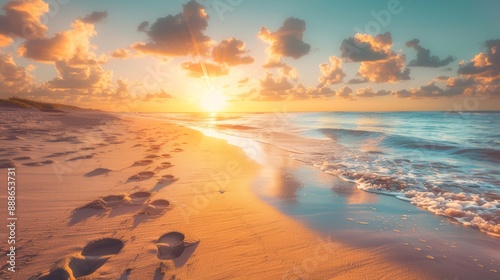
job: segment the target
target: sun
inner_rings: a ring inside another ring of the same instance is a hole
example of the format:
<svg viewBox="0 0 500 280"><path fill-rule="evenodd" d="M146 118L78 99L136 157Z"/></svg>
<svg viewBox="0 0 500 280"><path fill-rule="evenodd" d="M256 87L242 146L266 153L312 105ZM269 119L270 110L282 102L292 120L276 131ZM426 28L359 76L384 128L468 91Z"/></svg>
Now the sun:
<svg viewBox="0 0 500 280"><path fill-rule="evenodd" d="M200 105L204 109L209 112L218 112L222 110L226 107L226 99L225 97L220 91L216 90L210 90L205 93L202 97L200 101Z"/></svg>

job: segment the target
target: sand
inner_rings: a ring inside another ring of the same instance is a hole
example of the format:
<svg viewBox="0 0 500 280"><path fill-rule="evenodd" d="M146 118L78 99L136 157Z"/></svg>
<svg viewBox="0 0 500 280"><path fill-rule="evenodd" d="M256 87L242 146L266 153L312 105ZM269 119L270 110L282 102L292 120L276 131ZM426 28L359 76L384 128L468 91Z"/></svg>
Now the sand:
<svg viewBox="0 0 500 280"><path fill-rule="evenodd" d="M245 156L239 148L229 145L223 140L207 137L199 132L174 124L133 116L119 116L96 112L48 113L12 110L0 113L2 128L0 158L2 167L16 166L17 188L16 273L7 271L7 265L3 265L0 277L6 279L102 279L432 279L432 275L389 261L382 253L355 248L341 243L332 236L321 235L278 211L263 201L252 191L251 186L262 167ZM6 192L1 192L0 205L6 205ZM6 168L0 170L1 180L6 180ZM9 248L3 240L0 249L4 252ZM6 211L2 210L0 220L6 221ZM5 264L7 259L5 253L0 258L0 263ZM7 239L6 235L2 233L1 240Z"/></svg>

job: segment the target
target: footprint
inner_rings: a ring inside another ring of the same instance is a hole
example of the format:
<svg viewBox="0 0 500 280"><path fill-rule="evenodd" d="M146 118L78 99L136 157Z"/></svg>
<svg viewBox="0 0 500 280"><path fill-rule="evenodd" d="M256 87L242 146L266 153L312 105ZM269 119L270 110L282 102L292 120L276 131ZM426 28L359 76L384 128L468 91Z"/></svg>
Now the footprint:
<svg viewBox="0 0 500 280"><path fill-rule="evenodd" d="M15 165L14 161L6 159L2 159L4 160L0 160L0 169L9 168L14 168L16 167L16 163Z"/></svg>
<svg viewBox="0 0 500 280"><path fill-rule="evenodd" d="M165 158L169 158L172 156L170 154L167 153L160 155Z"/></svg>
<svg viewBox="0 0 500 280"><path fill-rule="evenodd" d="M87 244L82 251L81 256L87 256L98 257L114 255L118 254L122 249L124 245L124 242L118 239L110 238L102 238L104 239L99 239L91 242Z"/></svg>
<svg viewBox="0 0 500 280"><path fill-rule="evenodd" d="M189 258L194 252L200 242L199 240L186 240L184 234L177 232L173 231L163 235L156 241L156 245L158 250L157 255L158 260L173 260L177 268L185 264Z"/></svg>
<svg viewBox="0 0 500 280"><path fill-rule="evenodd" d="M162 175L160 181L169 182L177 180L179 180L173 176L175 175L166 174L168 175Z"/></svg>
<svg viewBox="0 0 500 280"><path fill-rule="evenodd" d="M134 204L141 204L150 199L151 195L151 193L146 191L138 191L140 192L136 192L130 195L131 203Z"/></svg>
<svg viewBox="0 0 500 280"><path fill-rule="evenodd" d="M133 226L134 228L138 226L139 224L146 221L150 219L154 219L162 216L168 209L170 205L170 201L163 199L158 199L153 201L148 204L142 209L134 215L134 219Z"/></svg>
<svg viewBox="0 0 500 280"><path fill-rule="evenodd" d="M157 166L156 170L161 170L166 169L172 167L173 167L172 163L168 162L163 162L159 165L161 166Z"/></svg>
<svg viewBox="0 0 500 280"><path fill-rule="evenodd" d="M143 207L143 204L151 198L151 193L146 191L140 191L127 195L123 194L113 195L109 195L95 200L85 205L75 209L71 214L71 218L68 224L73 225L94 216L99 216L101 217L106 216L110 218L120 215L127 214L137 211ZM124 206L126 207L119 207Z"/></svg>
<svg viewBox="0 0 500 280"><path fill-rule="evenodd" d="M124 195L110 195L103 198L102 199L106 207L111 207L111 208L119 205L126 201L126 196Z"/></svg>
<svg viewBox="0 0 500 280"><path fill-rule="evenodd" d="M179 178L176 178L172 175L163 175L161 178L153 188L151 191L154 192L160 191L160 190L169 185L179 180Z"/></svg>
<svg viewBox="0 0 500 280"><path fill-rule="evenodd" d="M33 159L31 157L27 156L23 156L21 157L14 158L14 160L21 161Z"/></svg>
<svg viewBox="0 0 500 280"><path fill-rule="evenodd" d="M65 152L57 152L43 157L46 158L57 157L65 155L73 154L77 152L75 151L69 151Z"/></svg>
<svg viewBox="0 0 500 280"><path fill-rule="evenodd" d="M142 160L134 162L135 163L131 166L145 166L150 164L154 161L153 160L147 159L146 160Z"/></svg>
<svg viewBox="0 0 500 280"><path fill-rule="evenodd" d="M75 136L70 136L68 137L59 137L55 139L49 140L46 141L48 142L68 142L72 143L77 144L83 143Z"/></svg>
<svg viewBox="0 0 500 280"><path fill-rule="evenodd" d="M170 204L168 200L163 199L159 199L151 202L142 210L137 214L139 215L154 216L159 216L164 213Z"/></svg>
<svg viewBox="0 0 500 280"><path fill-rule="evenodd" d="M2 139L1 140L13 141L11 140L19 140L24 139L18 136L12 135L10 136L5 137Z"/></svg>
<svg viewBox="0 0 500 280"><path fill-rule="evenodd" d="M171 151L173 152L180 152L185 151L181 148L177 148L173 150Z"/></svg>
<svg viewBox="0 0 500 280"><path fill-rule="evenodd" d="M170 260L180 257L184 251L185 247L184 241L185 237L183 233L173 231L175 232L170 232L163 235L157 240L156 245L158 249L157 258L161 260Z"/></svg>
<svg viewBox="0 0 500 280"><path fill-rule="evenodd" d="M89 218L93 216L102 216L106 212L110 211L112 208L117 206L123 203L126 199L126 195L112 195L97 199L83 206L79 207L72 211L70 220L68 224L73 225Z"/></svg>
<svg viewBox="0 0 500 280"><path fill-rule="evenodd" d="M147 150L150 151L157 151L161 149L161 145L151 145L149 149Z"/></svg>
<svg viewBox="0 0 500 280"><path fill-rule="evenodd" d="M97 168L89 172L84 175L86 177L92 177L102 175L109 175L107 174L113 170L106 168Z"/></svg>
<svg viewBox="0 0 500 280"><path fill-rule="evenodd" d="M126 269L122 274L123 275L121 275L119 280L127 280L129 277L132 271L132 269L128 268L130 269Z"/></svg>
<svg viewBox="0 0 500 280"><path fill-rule="evenodd" d="M44 280L65 279L73 279L91 275L101 267L103 266L105 262L122 250L124 246L124 242L122 240L111 238L103 238L90 242L85 246L80 254L76 254L65 258L57 262L55 266L48 272L36 279Z"/></svg>
<svg viewBox="0 0 500 280"><path fill-rule="evenodd" d="M152 154L154 155L149 155L145 157L148 159L152 159L160 157L161 156L156 155Z"/></svg>
<svg viewBox="0 0 500 280"><path fill-rule="evenodd" d="M155 172L151 171L143 171L129 177L127 181L137 181L146 180L152 178L155 174Z"/></svg>
<svg viewBox="0 0 500 280"><path fill-rule="evenodd" d="M37 162L25 163L22 165L29 166L41 166L51 164L55 162L52 160L47 160L42 162Z"/></svg>
<svg viewBox="0 0 500 280"><path fill-rule="evenodd" d="M67 161L74 161L78 160L87 159L93 158L94 154L91 154L83 156L79 156L66 160Z"/></svg>
<svg viewBox="0 0 500 280"><path fill-rule="evenodd" d="M168 270L168 267L162 262L160 262L159 266L156 268L155 273L153 277L153 280L163 280ZM175 279L175 277L173 277L169 279Z"/></svg>

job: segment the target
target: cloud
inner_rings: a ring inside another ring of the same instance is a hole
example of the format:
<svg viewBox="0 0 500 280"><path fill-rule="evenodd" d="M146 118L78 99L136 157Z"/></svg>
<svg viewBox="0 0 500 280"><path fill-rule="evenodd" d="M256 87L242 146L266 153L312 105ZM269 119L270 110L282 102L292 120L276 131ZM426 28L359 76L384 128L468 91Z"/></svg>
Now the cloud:
<svg viewBox="0 0 500 280"><path fill-rule="evenodd" d="M353 37L344 40L341 45L341 57L348 62L360 62L360 67L357 74L362 78L353 80L352 83L364 81L368 81L374 83L395 83L401 80L406 80L410 79L410 70L405 68L406 58L404 54L395 52L391 49L393 45L391 33L387 32L374 37L368 34L357 34Z"/></svg>
<svg viewBox="0 0 500 280"><path fill-rule="evenodd" d="M444 75L439 75L441 76L437 76L436 78L433 78L438 81L445 81L449 79L451 77Z"/></svg>
<svg viewBox="0 0 500 280"><path fill-rule="evenodd" d="M51 37L36 38L26 40L18 49L19 54L23 56L37 61L54 64L57 72L57 77L44 83L37 91L46 94L53 93L61 96L65 94L69 96L76 95L86 96L88 98L100 96L112 95L114 90L112 79L113 72L104 70L102 64L106 62L106 58L104 55L98 56L93 51L97 48L90 43L90 39L97 35L93 23L83 21L82 19L76 19L71 25L71 29L56 33ZM94 15L93 18L101 16Z"/></svg>
<svg viewBox="0 0 500 280"><path fill-rule="evenodd" d="M400 98L408 98L412 96L412 94L409 90L405 89L400 90L394 91L392 93L395 97Z"/></svg>
<svg viewBox="0 0 500 280"><path fill-rule="evenodd" d="M245 50L245 43L239 39L233 38L228 38L230 39L225 39L212 49L212 56L214 61L218 63L223 63L228 65L233 66L241 64L250 64L254 62L254 58L247 56L248 50Z"/></svg>
<svg viewBox="0 0 500 280"><path fill-rule="evenodd" d="M486 77L496 77L500 76L500 38L495 40L489 40L484 43L484 46L487 48L486 52L477 54L472 60L471 62L461 62L459 66L458 73L462 75L472 75Z"/></svg>
<svg viewBox="0 0 500 280"><path fill-rule="evenodd" d="M106 19L108 15L109 14L105 11L95 11L90 14L86 16L83 18L82 19L83 22L90 23L94 24L102 21Z"/></svg>
<svg viewBox="0 0 500 280"><path fill-rule="evenodd" d="M252 88L242 93L237 93L231 94L227 97L229 97L227 101L231 102L249 100L255 101L259 101L261 100L259 96L258 95L257 96L258 92L257 88Z"/></svg>
<svg viewBox="0 0 500 280"><path fill-rule="evenodd" d="M283 100L289 98L288 92L287 91L294 88L294 86L286 77L282 76L274 77L273 73L266 72L265 76L260 80L260 91L259 93L263 100Z"/></svg>
<svg viewBox="0 0 500 280"><path fill-rule="evenodd" d="M204 12L204 7L194 0L192 0L183 5L183 11L176 15L169 15L163 18L159 18L151 25L147 22L143 22L138 26L138 30L147 33L149 41L145 42L139 42L132 45L132 48L142 53L146 54L166 56L189 56L206 55L213 44L212 40L207 36L204 33L208 25L209 16Z"/></svg>
<svg viewBox="0 0 500 280"><path fill-rule="evenodd" d="M390 94L390 92L385 90L374 91L371 87L367 87L363 88L360 88L356 90L355 96L358 97L362 98L367 97L372 97L385 96Z"/></svg>
<svg viewBox="0 0 500 280"><path fill-rule="evenodd" d="M444 90L437 86L432 82L428 84L420 87L415 90L412 91L412 98L434 97L440 97L447 96L460 95L463 93L459 91L448 90Z"/></svg>
<svg viewBox="0 0 500 280"><path fill-rule="evenodd" d="M137 81L132 84L132 90L127 80L118 79L117 82L118 86L112 96L114 99L123 100L129 99L132 97L134 101L145 101L145 102L154 100L162 102L168 99L173 99L174 97L168 93L163 89L155 93L148 90L143 83Z"/></svg>
<svg viewBox="0 0 500 280"><path fill-rule="evenodd" d="M174 97L168 93L163 90L159 91L161 92L155 93L148 93L144 96L143 101L150 101L154 99L157 100L162 100L164 101L168 99L173 99Z"/></svg>
<svg viewBox="0 0 500 280"><path fill-rule="evenodd" d="M96 64L91 65L83 64L76 65L65 61L57 61L55 65L58 75L56 78L48 82L49 88L66 89L81 89L79 90L90 89L101 90L109 87L111 84L112 71L105 71L100 65Z"/></svg>
<svg viewBox="0 0 500 280"><path fill-rule="evenodd" d="M459 67L457 71L459 75L458 77L451 77L440 80L446 82L447 91L456 94L460 93L464 95L484 95L500 94L500 39L494 40L487 40L484 44L485 51L478 53L470 62L462 61L459 63Z"/></svg>
<svg viewBox="0 0 500 280"><path fill-rule="evenodd" d="M359 84L368 82L368 80L364 78L354 78L350 79L347 83L348 84Z"/></svg>
<svg viewBox="0 0 500 280"><path fill-rule="evenodd" d="M13 59L12 55L7 55L0 52L0 95L5 97L23 93L27 93L31 91L34 86L33 76L29 73L34 67L28 67L28 69L17 65Z"/></svg>
<svg viewBox="0 0 500 280"><path fill-rule="evenodd" d="M393 42L391 33L387 32L386 33L378 35L374 37L368 34L363 34L359 33L354 36L342 41L340 49L341 51L341 57L345 59L349 62L376 61L386 59L394 55L391 49Z"/></svg>
<svg viewBox="0 0 500 280"><path fill-rule="evenodd" d="M44 62L53 63L57 61L68 60L73 60L74 62L89 63L92 59L96 64L98 59L93 55L89 54L94 47L90 43L89 39L97 34L93 24L87 23L77 19L71 25L72 29L65 31L56 33L53 37L47 38L37 38L28 40L21 45L18 50L19 54L23 56L37 61Z"/></svg>
<svg viewBox="0 0 500 280"><path fill-rule="evenodd" d="M431 82L426 85L416 88L405 89L391 92L393 95L399 98L410 98L414 99L429 98L448 97L462 95L466 89L465 87L451 87L443 89L438 86L433 82Z"/></svg>
<svg viewBox="0 0 500 280"><path fill-rule="evenodd" d="M248 77L243 79L242 79L238 81L238 84L243 85L243 84L247 84L248 83L250 79Z"/></svg>
<svg viewBox="0 0 500 280"><path fill-rule="evenodd" d="M380 61L370 61L362 62L358 71L358 75L372 83L395 83L401 80L410 80L410 69L406 68L405 70L405 54L397 54L387 59Z"/></svg>
<svg viewBox="0 0 500 280"><path fill-rule="evenodd" d="M148 32L149 22L145 21L142 22L138 25L137 30L139 32Z"/></svg>
<svg viewBox="0 0 500 280"><path fill-rule="evenodd" d="M129 96L129 87L128 82L124 80L118 79L117 81L118 87L115 92L114 97L120 99L127 98L125 97Z"/></svg>
<svg viewBox="0 0 500 280"><path fill-rule="evenodd" d="M345 86L339 89L335 92L336 97L342 99L353 99L353 96L350 94L354 91L350 88L351 87Z"/></svg>
<svg viewBox="0 0 500 280"><path fill-rule="evenodd" d="M260 85L261 85L263 89L271 91L284 91L293 87L292 83L289 82L287 78L282 76L280 77L274 78L274 74L267 72L262 80L260 80Z"/></svg>
<svg viewBox="0 0 500 280"><path fill-rule="evenodd" d="M497 71L500 71L500 39L495 39L497 40L489 40L485 42L485 47L486 45L487 51L488 61L495 67Z"/></svg>
<svg viewBox="0 0 500 280"><path fill-rule="evenodd" d="M419 39L415 39L408 41L405 45L410 48L413 48L417 53L416 59L409 62L408 66L432 67L434 68L443 67L456 60L455 59L451 55L444 59L440 59L439 57L435 56L431 56L430 50L422 47L420 43Z"/></svg>
<svg viewBox="0 0 500 280"><path fill-rule="evenodd" d="M0 34L0 48L8 46L12 44L13 40L12 38L2 34Z"/></svg>
<svg viewBox="0 0 500 280"><path fill-rule="evenodd" d="M207 62L185 62L181 64L181 68L188 71L188 76L196 78L207 76L213 77L220 76L228 75L229 71L228 67L222 64L218 64Z"/></svg>
<svg viewBox="0 0 500 280"><path fill-rule="evenodd" d="M119 59L123 59L128 58L131 56L130 51L124 48L114 50L111 54L111 57Z"/></svg>
<svg viewBox="0 0 500 280"><path fill-rule="evenodd" d="M299 73L297 69L285 63L282 63L282 65L277 71L278 74L292 80L297 81L299 77Z"/></svg>
<svg viewBox="0 0 500 280"><path fill-rule="evenodd" d="M472 78L455 77L451 77L447 79L446 80L446 86L449 87L468 87L473 85L476 83L474 79Z"/></svg>
<svg viewBox="0 0 500 280"><path fill-rule="evenodd" d="M329 85L337 84L343 82L343 78L346 76L342 69L342 63L341 59L334 56L330 56L329 59L330 64L326 63L319 64L319 67L321 72L321 76L319 78L319 83L318 87L331 86Z"/></svg>
<svg viewBox="0 0 500 280"><path fill-rule="evenodd" d="M41 16L49 11L49 5L41 0L14 0L6 3L3 8L5 15L0 15L0 47L10 45L13 41L13 37L18 37L26 39L39 38L44 37L48 28L41 21Z"/></svg>
<svg viewBox="0 0 500 280"><path fill-rule="evenodd" d="M308 87L307 92L310 98L323 98L334 97L336 93L336 91L327 86L325 86L323 87L309 88Z"/></svg>
<svg viewBox="0 0 500 280"><path fill-rule="evenodd" d="M291 17L286 19L281 27L276 32L272 32L266 27L261 27L258 37L270 45L266 51L268 56L266 64L270 65L279 66L279 62L282 57L289 57L297 59L309 53L311 48L311 46L303 41L303 35L306 29L306 24L304 20Z"/></svg>

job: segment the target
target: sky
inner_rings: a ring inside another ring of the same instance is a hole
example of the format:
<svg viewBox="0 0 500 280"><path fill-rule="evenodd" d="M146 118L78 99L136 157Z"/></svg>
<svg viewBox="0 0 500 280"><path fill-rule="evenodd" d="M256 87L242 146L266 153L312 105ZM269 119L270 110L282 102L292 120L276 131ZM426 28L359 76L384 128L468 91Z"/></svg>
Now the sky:
<svg viewBox="0 0 500 280"><path fill-rule="evenodd" d="M14 96L112 111L136 112L247 111L343 111L500 110L500 5L500 1L415 1L409 0L349 1L179 0L165 1L99 0L1 0L0 23L0 99Z"/></svg>

